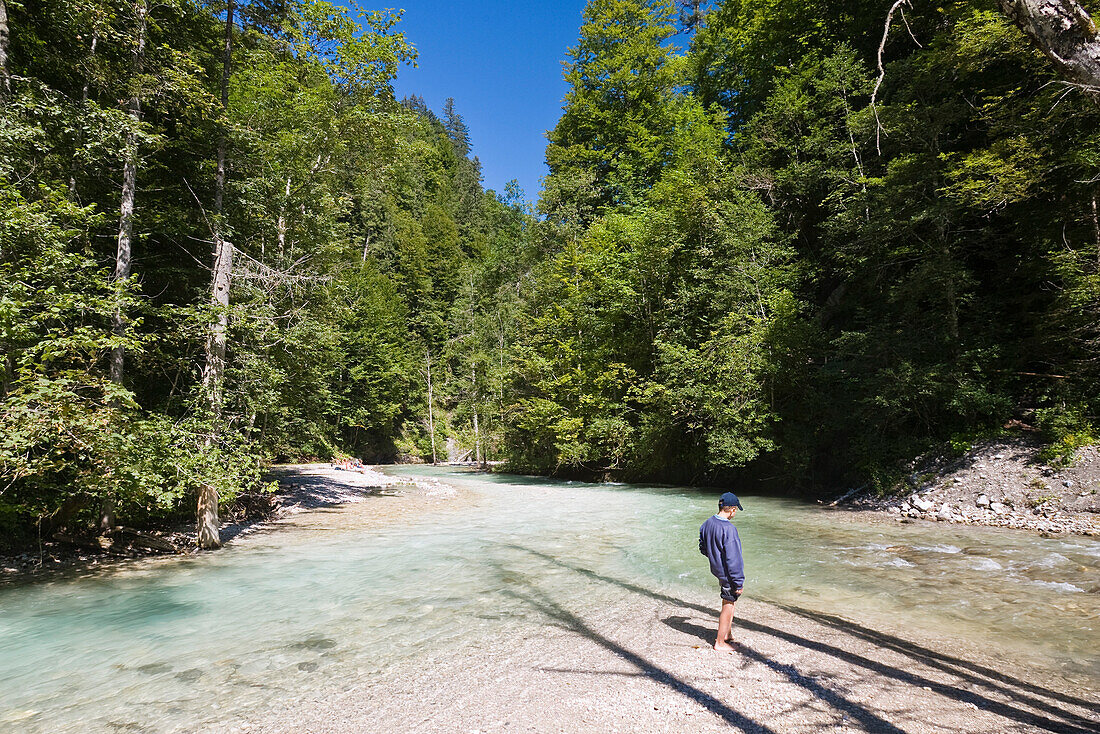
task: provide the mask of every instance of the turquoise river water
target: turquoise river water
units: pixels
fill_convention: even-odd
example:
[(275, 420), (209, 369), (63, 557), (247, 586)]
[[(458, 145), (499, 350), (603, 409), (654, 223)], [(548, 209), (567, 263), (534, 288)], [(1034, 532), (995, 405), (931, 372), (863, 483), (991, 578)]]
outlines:
[[(532, 587), (577, 610), (615, 602), (622, 589), (608, 583), (604, 598), (575, 581), (579, 568), (668, 595), (713, 593), (715, 585), (696, 546), (697, 528), (713, 511), (717, 493), (691, 489), (571, 483), (425, 467), (397, 467), (395, 473), (437, 476), (461, 489), (457, 497), (434, 509), (422, 500), (411, 512), (400, 497), (379, 497), (301, 516), (305, 521), (240, 539), (219, 553), (138, 561), (107, 570), (0, 587), (0, 731), (39, 732), (224, 730), (259, 717), (275, 704), (367, 680), (381, 670), (415, 663), (419, 656), (482, 639), (524, 634), (545, 623), (522, 590)], [(745, 544), (748, 595), (844, 617), (919, 640), (923, 635), (961, 639), (1010, 667), (1034, 670), (1062, 681), (1065, 690), (1097, 690), (1100, 680), (1100, 541), (1079, 537), (1043, 538), (1028, 533), (946, 525), (873, 523), (796, 500), (743, 496), (746, 511), (735, 518)]]

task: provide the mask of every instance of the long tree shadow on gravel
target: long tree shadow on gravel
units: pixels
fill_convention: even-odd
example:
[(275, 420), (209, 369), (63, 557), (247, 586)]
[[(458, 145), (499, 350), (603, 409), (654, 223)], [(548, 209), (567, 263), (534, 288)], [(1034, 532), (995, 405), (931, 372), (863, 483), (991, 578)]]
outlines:
[(530, 605), (560, 623), (565, 629), (579, 634), (605, 648), (636, 667), (647, 677), (687, 697), (747, 734), (777, 734), (774, 730), (736, 711), (718, 699), (686, 682), (641, 656), (599, 633), (577, 616), (532, 588), (530, 595), (508, 590), (505, 593)]
[[(849, 700), (833, 690), (819, 683), (811, 677), (803, 675), (793, 666), (779, 663), (758, 652), (743, 642), (737, 642), (738, 651), (786, 677), (793, 683), (806, 689), (819, 699), (824, 701), (837, 710), (845, 713), (865, 726), (869, 731), (880, 732), (887, 734), (905, 734), (903, 730), (864, 707)], [(709, 644), (713, 643), (715, 633), (708, 629), (690, 622), (687, 618), (674, 616), (661, 620), (664, 624), (682, 633), (695, 636)]]
[[(941, 653), (905, 639), (856, 625), (840, 617), (780, 603), (770, 602), (781, 609), (864, 639), (882, 647), (891, 649), (909, 656), (931, 667), (935, 667), (955, 675), (962, 675), (953, 665), (1011, 686), (1087, 709), (1096, 707), (1096, 703), (1059, 692), (1046, 689), (977, 663)], [(1025, 701), (1038, 708), (1046, 708), (1049, 704), (1022, 696)], [(1051, 713), (1062, 714), (1057, 708), (1051, 708)]]
[[(268, 503), (267, 518), (261, 517), (260, 521), (267, 519), (278, 508), (294, 507), (300, 510), (326, 510), (368, 497), (385, 495), (389, 492), (381, 486), (348, 484), (340, 481), (340, 476), (328, 476), (292, 467), (276, 467), (269, 471), (264, 479), (279, 482), (279, 490), (273, 494), (253, 495), (254, 501)], [(245, 533), (254, 531), (258, 521), (254, 518), (228, 523), (221, 528), (222, 543), (227, 543)], [(355, 475), (349, 472), (349, 477)]]
[[(343, 484), (335, 477), (309, 473), (289, 468), (276, 468), (269, 473), (268, 479), (279, 481), (283, 505), (296, 505), (303, 509), (317, 509), (331, 507), (346, 503), (349, 496), (359, 497), (378, 493), (383, 489), (379, 486)], [(348, 472), (349, 477), (355, 474)]]
[[(736, 625), (826, 654), (913, 686), (929, 689), (951, 699), (972, 704), (978, 708), (1022, 723), (1053, 732), (1072, 734), (1097, 734), (1100, 730), (1097, 721), (1062, 709), (1056, 705), (1024, 693), (1020, 689), (1089, 709), (1094, 708), (1095, 704), (1040, 687), (988, 669), (983, 666), (933, 651), (900, 638), (878, 632), (840, 618), (792, 608), (791, 612), (833, 627), (854, 636), (908, 656), (921, 663), (931, 665), (971, 683), (1057, 717), (1049, 718), (988, 697), (980, 693), (961, 689), (863, 656), (820, 641), (809, 639), (760, 623), (738, 618)], [(697, 611), (712, 617), (717, 617), (716, 610), (696, 604), (565, 562), (547, 554), (523, 546), (507, 545), (512, 549), (525, 552), (548, 562), (598, 581), (615, 585), (635, 593)]]

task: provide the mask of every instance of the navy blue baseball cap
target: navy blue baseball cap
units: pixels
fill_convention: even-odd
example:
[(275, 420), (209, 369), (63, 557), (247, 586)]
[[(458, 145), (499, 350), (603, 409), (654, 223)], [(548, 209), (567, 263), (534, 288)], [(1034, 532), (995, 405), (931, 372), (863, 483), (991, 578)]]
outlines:
[(740, 510), (744, 510), (736, 494), (729, 492), (723, 494), (719, 500), (719, 508), (726, 507), (736, 507)]

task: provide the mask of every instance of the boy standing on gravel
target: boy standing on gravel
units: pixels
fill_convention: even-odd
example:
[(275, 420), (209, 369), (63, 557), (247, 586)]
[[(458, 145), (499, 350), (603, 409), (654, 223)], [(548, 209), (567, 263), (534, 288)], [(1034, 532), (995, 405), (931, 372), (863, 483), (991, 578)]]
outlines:
[(704, 522), (700, 529), (699, 546), (700, 552), (708, 558), (712, 574), (719, 580), (722, 603), (714, 650), (733, 653), (734, 648), (728, 643), (732, 636), (731, 632), (735, 603), (741, 594), (745, 580), (741, 544), (737, 529), (731, 521), (738, 509), (744, 510), (736, 494), (727, 492), (719, 500), (719, 512)]

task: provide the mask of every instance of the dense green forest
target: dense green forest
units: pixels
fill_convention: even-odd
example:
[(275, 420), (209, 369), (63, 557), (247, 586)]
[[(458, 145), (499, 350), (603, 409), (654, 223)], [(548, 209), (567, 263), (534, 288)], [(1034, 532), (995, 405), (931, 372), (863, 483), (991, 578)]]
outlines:
[(416, 55), (395, 11), (358, 11), (314, 0), (19, 0), (0, 0), (0, 537), (12, 545), (61, 529), (181, 520), (199, 514), (199, 544), (217, 544), (217, 509), (261, 488), (268, 463), (353, 455), (366, 460), (495, 460), (515, 471), (699, 483), (760, 482), (789, 491), (829, 491), (854, 482), (887, 487), (913, 455), (1019, 426), (1040, 430), (1059, 452), (1095, 440), (1100, 378), (1100, 109), (1094, 92), (1066, 78), (992, 2), (915, 5), (748, 0), (680, 5), (646, 0), (590, 0), (566, 65), (567, 96), (545, 153), (550, 172), (534, 209), (515, 185), (486, 192), (466, 124), (452, 102), (434, 112), (418, 97), (396, 100), (391, 82)]

